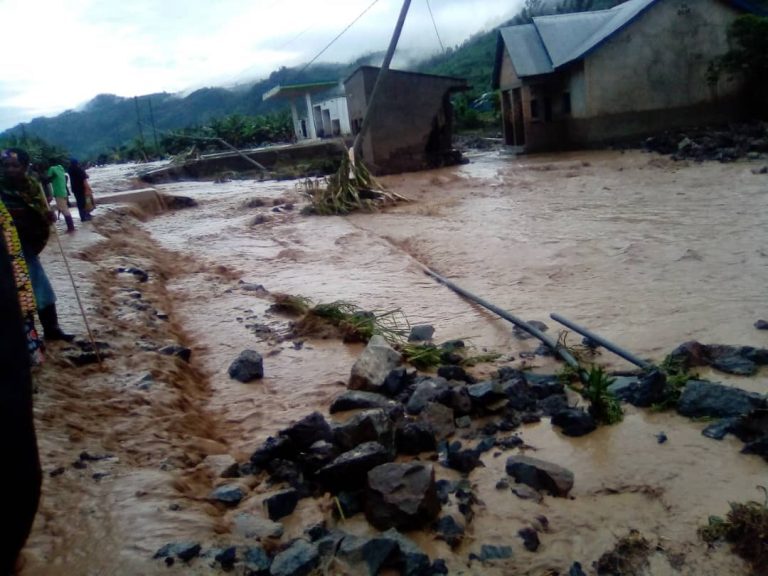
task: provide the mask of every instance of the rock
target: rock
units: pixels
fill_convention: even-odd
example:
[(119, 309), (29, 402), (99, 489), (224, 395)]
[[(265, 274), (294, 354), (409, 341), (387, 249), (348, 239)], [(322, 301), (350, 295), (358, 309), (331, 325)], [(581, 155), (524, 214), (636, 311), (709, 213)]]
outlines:
[(266, 498), (264, 502), (270, 520), (275, 521), (287, 516), (293, 512), (299, 500), (299, 492), (295, 489), (291, 488), (276, 493)]
[(448, 404), (454, 411), (457, 416), (461, 416), (470, 415), (473, 411), (472, 400), (468, 394), (466, 386), (459, 386), (451, 389), (448, 400)]
[(367, 410), (353, 416), (344, 422), (335, 426), (333, 430), (333, 442), (343, 451), (348, 451), (365, 442), (377, 442), (388, 449), (394, 450), (394, 429), (392, 421), (384, 410)]
[(375, 467), (368, 472), (368, 487), (366, 493), (364, 512), (369, 522), (378, 529), (385, 530), (392, 527), (405, 530), (417, 529), (432, 522), (440, 510), (440, 503), (438, 499), (433, 466), (415, 462), (406, 464), (396, 463), (388, 463)]
[(315, 543), (317, 547), (319, 554), (322, 559), (327, 559), (333, 557), (336, 553), (342, 540), (347, 536), (347, 534), (333, 528), (327, 535), (322, 537)]
[(240, 354), (231, 364), (228, 369), (228, 373), (230, 377), (244, 383), (250, 382), (254, 380), (263, 378), (264, 373), (263, 364), (263, 357), (257, 351), (251, 350), (243, 350)]
[(755, 362), (738, 354), (722, 355), (714, 359), (711, 363), (712, 367), (718, 370), (729, 374), (745, 376), (753, 376), (757, 371), (757, 366)]
[(191, 349), (177, 344), (169, 345), (163, 347), (158, 350), (159, 353), (165, 355), (178, 357), (185, 361), (185, 362), (189, 362), (191, 355)]
[(355, 390), (348, 390), (335, 398), (329, 409), (330, 414), (351, 410), (378, 408), (386, 408), (394, 405), (394, 402), (385, 396), (377, 393)]
[(768, 436), (768, 409), (759, 409), (734, 419), (733, 425), (729, 429), (734, 435), (744, 442), (751, 442)]
[(460, 545), (463, 540), (465, 531), (463, 527), (455, 521), (455, 519), (451, 516), (444, 516), (437, 521), (434, 527), (438, 539), (443, 540), (452, 548), (455, 548)]
[(430, 325), (417, 325), (412, 327), (408, 338), (408, 342), (423, 342), (430, 341), (435, 331), (434, 327)]
[(264, 444), (254, 452), (250, 458), (251, 464), (258, 468), (263, 468), (267, 463), (276, 458), (293, 459), (297, 453), (296, 447), (289, 438), (282, 436), (276, 437), (268, 437)]
[(648, 407), (663, 400), (666, 386), (666, 377), (660, 370), (653, 370), (648, 373), (637, 377), (617, 377), (607, 389), (618, 399), (639, 407)]
[(496, 439), (496, 446), (505, 450), (512, 449), (520, 446), (523, 444), (523, 440), (518, 436), (512, 435), (510, 436)]
[(270, 475), (270, 479), (271, 483), (284, 482), (288, 482), (294, 487), (300, 483), (302, 478), (302, 474), (298, 464), (290, 460), (275, 459), (267, 464), (267, 470)]
[(284, 530), (283, 525), (263, 517), (247, 513), (242, 513), (235, 516), (233, 520), (234, 532), (248, 539), (253, 539), (262, 540), (266, 538), (278, 538), (282, 537)]
[(319, 564), (319, 553), (317, 548), (314, 544), (302, 539), (298, 539), (292, 543), (289, 547), (275, 556), (270, 568), (270, 574), (273, 576), (305, 576), (311, 572)]
[(464, 474), (468, 474), (477, 467), (483, 464), (480, 459), (481, 452), (475, 449), (461, 449), (461, 444), (457, 442), (458, 447), (449, 448), (447, 455), (447, 460), (446, 464), (449, 468), (454, 469)]
[(585, 435), (595, 430), (597, 426), (593, 417), (587, 412), (580, 408), (568, 408), (559, 412), (552, 417), (552, 424), (561, 428), (562, 433), (568, 436), (577, 437)]
[(747, 443), (741, 452), (745, 454), (750, 454), (759, 455), (763, 457), (768, 462), (768, 436), (767, 436), (760, 439)]
[(393, 397), (401, 393), (406, 386), (409, 378), (408, 373), (405, 367), (399, 367), (390, 371), (385, 380), (380, 392), (388, 396)]
[(212, 491), (209, 496), (209, 499), (229, 505), (233, 506), (239, 504), (241, 500), (245, 497), (245, 492), (242, 487), (235, 485), (225, 485), (217, 488)]
[(563, 394), (564, 390), (564, 385), (559, 379), (557, 375), (542, 375), (529, 372), (524, 372), (523, 377), (531, 393), (538, 399), (543, 399), (556, 394)]
[(470, 416), (462, 416), (457, 418), (455, 422), (456, 427), (461, 429), (465, 429), (470, 427), (472, 423), (472, 420)]
[(455, 492), (456, 488), (455, 484), (450, 481), (445, 479), (441, 479), (436, 482), (436, 486), (438, 498), (442, 505), (448, 504), (449, 500), (449, 495)]
[(391, 371), (399, 366), (402, 360), (401, 355), (389, 345), (381, 335), (373, 335), (362, 354), (356, 361), (352, 368), (350, 379), (348, 385), (349, 389), (379, 392)]
[(147, 282), (149, 278), (149, 274), (145, 271), (141, 269), (133, 267), (125, 268), (126, 267), (121, 267), (116, 270), (117, 273), (121, 273), (130, 274), (134, 276), (139, 282), (143, 283)]
[(760, 319), (761, 320), (757, 320), (754, 324), (754, 327), (759, 330), (768, 330), (768, 321)]
[(579, 562), (574, 562), (570, 568), (568, 572), (567, 576), (587, 576), (587, 574), (583, 571), (582, 566)]
[(427, 423), (433, 432), (435, 437), (438, 441), (447, 439), (455, 433), (454, 413), (452, 409), (438, 403), (430, 402), (418, 417), (421, 421)]
[(484, 406), (505, 397), (505, 393), (502, 387), (501, 381), (490, 380), (474, 384), (466, 387), (467, 392), (473, 403), (478, 406)]
[(482, 545), (481, 548), (480, 554), (476, 555), (470, 555), (470, 559), (474, 558), (484, 562), (495, 560), (506, 559), (511, 558), (513, 554), (511, 546)]
[(706, 348), (704, 345), (696, 341), (691, 341), (683, 343), (679, 346), (669, 355), (670, 364), (679, 366), (681, 370), (685, 371), (697, 366), (704, 366), (708, 364), (708, 360)]
[[(358, 490), (356, 491), (347, 491), (339, 492), (336, 497), (338, 501), (338, 505), (341, 509), (341, 512), (345, 518), (349, 518), (363, 511), (364, 490)], [(338, 509), (334, 508), (333, 512), (335, 517), (341, 517)]]
[(154, 554), (153, 558), (177, 558), (186, 562), (198, 556), (201, 550), (201, 547), (199, 543), (189, 542), (183, 542), (179, 543), (170, 543), (163, 546)]
[(540, 542), (538, 534), (536, 530), (530, 527), (526, 527), (518, 531), (518, 535), (523, 539), (524, 546), (528, 551), (535, 552), (537, 551), (540, 545)]
[(162, 194), (161, 197), (166, 208), (172, 210), (182, 209), (186, 208), (197, 207), (198, 203), (193, 198), (185, 196), (171, 195)]
[(429, 572), (431, 576), (444, 575), (448, 575), (449, 571), (447, 566), (445, 560), (441, 559), (436, 559), (432, 564)]
[(399, 533), (396, 529), (392, 528), (371, 540), (379, 545), (378, 541), (389, 542), (394, 542), (396, 546), (395, 550), (387, 560), (384, 566), (395, 569), (402, 576), (426, 576), (428, 570), (430, 566), (430, 560), (428, 556), (422, 552), (414, 542), (405, 536)]
[(432, 379), (428, 378), (418, 382), (415, 389), (407, 401), (406, 408), (407, 413), (412, 414), (418, 414), (426, 407), (428, 403), (434, 400), (441, 395), (446, 393), (450, 393), (450, 386), (441, 378)]
[(732, 431), (739, 418), (731, 417), (733, 418), (724, 418), (708, 426), (702, 431), (702, 435), (715, 440), (722, 440), (728, 433)]
[(304, 530), (304, 534), (309, 538), (311, 542), (315, 542), (326, 536), (327, 536), (331, 533), (326, 526), (325, 520), (321, 520), (321, 521), (309, 527)]
[(358, 567), (362, 568), (361, 564), (365, 564), (366, 570), (358, 573), (367, 573), (373, 575), (379, 574), (382, 567), (385, 562), (395, 551), (396, 554), (399, 550), (398, 544), (394, 540), (375, 539), (371, 539), (350, 535), (346, 535), (340, 542), (336, 555), (337, 557), (347, 563), (353, 568)]
[(750, 412), (754, 409), (763, 407), (766, 403), (765, 398), (761, 395), (736, 388), (706, 381), (698, 380), (689, 380), (683, 391), (677, 405), (677, 411), (682, 415), (693, 418), (706, 417), (722, 418), (739, 416)]
[(268, 576), (270, 573), (270, 568), (271, 562), (269, 557), (265, 551), (261, 546), (254, 545), (245, 548), (243, 552), (243, 557), (242, 559), (249, 576)]
[(525, 500), (530, 500), (539, 503), (543, 501), (543, 497), (540, 492), (524, 484), (516, 486), (510, 491), (519, 498)]
[(525, 484), (537, 490), (546, 490), (555, 496), (566, 497), (574, 485), (574, 476), (571, 471), (552, 463), (526, 456), (511, 456), (506, 463), (506, 472), (518, 482)]
[(507, 478), (503, 478), (496, 482), (495, 488), (498, 490), (506, 490), (510, 488), (509, 480)]
[(430, 424), (424, 421), (411, 421), (405, 420), (398, 423), (395, 433), (395, 443), (397, 452), (401, 454), (410, 454), (414, 455), (422, 452), (433, 451), (436, 449), (437, 443), (434, 432)]
[(318, 412), (313, 413), (292, 424), (292, 425), (280, 432), (280, 435), (289, 438), (298, 449), (302, 450), (306, 449), (319, 440), (332, 441), (334, 436), (333, 432), (330, 425), (326, 420), (323, 415)]
[(538, 407), (541, 414), (548, 416), (553, 416), (557, 414), (571, 409), (568, 402), (567, 396), (564, 394), (560, 394), (556, 395), (553, 395), (538, 401)]
[(334, 493), (347, 489), (353, 490), (361, 488), (365, 483), (368, 471), (377, 466), (392, 460), (392, 454), (389, 449), (376, 442), (366, 442), (349, 451), (342, 454), (329, 464), (318, 471), (317, 478), (323, 485)]
[(301, 454), (299, 458), (301, 465), (310, 473), (315, 472), (319, 469), (331, 463), (340, 453), (336, 445), (323, 440), (319, 440), (309, 447), (307, 452)]
[(225, 571), (228, 571), (232, 569), (237, 559), (236, 551), (236, 547), (232, 546), (220, 551), (214, 555), (214, 560), (220, 564)]
[(462, 366), (454, 365), (446, 365), (438, 367), (437, 375), (449, 381), (456, 381), (468, 383), (474, 383), (475, 379), (470, 375), (466, 371)]

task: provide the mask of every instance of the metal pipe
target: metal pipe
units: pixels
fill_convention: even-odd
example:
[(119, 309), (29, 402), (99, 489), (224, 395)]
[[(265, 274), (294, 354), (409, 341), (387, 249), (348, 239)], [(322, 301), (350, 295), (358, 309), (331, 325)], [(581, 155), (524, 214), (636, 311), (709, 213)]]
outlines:
[(549, 316), (554, 320), (563, 325), (588, 338), (603, 347), (633, 364), (644, 369), (650, 368), (654, 365), (644, 360), (639, 358), (631, 353), (608, 341), (602, 337), (556, 313), (553, 313)]
[(424, 272), (446, 286), (464, 297), (493, 312), (504, 319), (509, 321), (530, 334), (540, 340), (569, 365), (577, 370), (580, 376), (582, 375), (582, 370), (577, 360), (563, 347), (558, 345), (555, 341), (533, 326), (510, 313), (494, 305), (462, 288), (428, 268), (423, 266)]

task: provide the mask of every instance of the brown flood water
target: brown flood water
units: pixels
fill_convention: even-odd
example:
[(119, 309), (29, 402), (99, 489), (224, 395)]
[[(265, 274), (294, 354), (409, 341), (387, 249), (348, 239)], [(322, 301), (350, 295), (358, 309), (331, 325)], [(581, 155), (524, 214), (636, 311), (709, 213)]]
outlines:
[[(103, 367), (69, 368), (61, 345), (52, 347), (48, 363), (37, 372), (36, 415), (45, 477), (43, 502), (25, 556), (24, 574), (209, 574), (211, 559), (169, 568), (150, 556), (167, 541), (198, 540), (204, 547), (247, 542), (234, 526), (235, 517), (245, 512), (262, 516), (261, 499), (274, 488), (242, 480), (253, 492), (234, 510), (219, 509), (204, 499), (218, 480), (204, 457), (224, 453), (243, 461), (264, 438), (315, 409), (325, 413), (332, 398), (341, 391), (360, 348), (331, 340), (305, 340), (302, 345), (254, 334), (253, 325), (263, 325), (278, 335), (287, 332), (287, 319), (269, 312), (266, 292), (246, 289), (251, 284), (324, 302), (342, 299), (371, 310), (400, 309), (411, 324), (432, 323), (438, 340), (466, 338), (478, 349), (501, 352), (501, 361), (476, 368), (483, 375), (505, 364), (549, 373), (558, 368), (550, 359), (520, 360), (519, 353), (537, 348), (537, 342), (516, 340), (510, 324), (471, 304), (423, 274), (422, 265), (429, 266), (465, 288), (523, 318), (545, 321), (555, 337), (559, 330), (548, 314), (557, 311), (655, 363), (684, 340), (768, 347), (768, 336), (751, 325), (766, 312), (768, 179), (750, 173), (755, 163), (689, 165), (638, 152), (586, 152), (519, 159), (494, 152), (476, 156), (470, 165), (383, 179), (389, 188), (414, 200), (381, 213), (322, 219), (271, 207), (302, 200), (294, 182), (180, 183), (160, 186), (162, 192), (192, 196), (200, 207), (150, 216), (133, 207), (105, 207), (73, 236), (61, 235), (95, 334), (113, 347)], [(548, 574), (580, 561), (586, 569), (632, 528), (659, 546), (648, 574), (745, 574), (746, 566), (725, 549), (708, 550), (695, 533), (711, 514), (724, 514), (730, 501), (758, 498), (757, 485), (768, 483), (768, 465), (758, 457), (739, 455), (740, 444), (731, 438), (718, 442), (700, 436), (705, 423), (628, 408), (625, 422), (579, 439), (564, 438), (546, 421), (520, 429), (534, 456), (569, 467), (577, 477), (571, 500), (546, 498), (540, 505), (495, 489), (508, 455), (489, 452), (469, 477), (481, 501), (464, 544), (454, 552), (425, 533), (412, 535), (432, 557), (446, 558), (453, 574)], [(53, 243), (43, 257), (59, 297), (63, 326), (85, 333), (60, 254)], [(256, 348), (265, 355), (265, 379), (247, 386), (229, 379), (225, 370), (243, 348)], [(285, 540), (300, 533), (305, 524), (328, 516), (328, 504), (306, 499), (286, 522)], [(542, 513), (550, 520), (538, 553), (528, 553), (516, 533)], [(108, 167), (91, 171), (96, 193), (128, 188), (125, 168)], [(467, 558), (488, 543), (512, 545), (515, 557), (484, 566)], [(703, 371), (701, 375), (766, 394), (765, 372), (747, 380)], [(191, 364), (151, 351), (170, 342), (192, 348)], [(150, 273), (147, 283), (116, 269), (135, 266)], [(630, 366), (606, 352), (597, 360), (612, 369)], [(366, 532), (365, 521), (355, 517), (341, 527), (352, 532)], [(111, 457), (73, 467), (82, 452)], [(664, 431), (670, 440), (659, 446), (654, 435)], [(439, 477), (456, 478), (454, 472), (437, 467)]]

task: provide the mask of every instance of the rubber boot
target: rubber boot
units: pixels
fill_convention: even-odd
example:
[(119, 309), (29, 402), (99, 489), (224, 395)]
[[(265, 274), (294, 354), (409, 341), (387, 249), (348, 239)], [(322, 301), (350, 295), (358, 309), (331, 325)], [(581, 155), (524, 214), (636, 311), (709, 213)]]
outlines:
[(65, 216), (65, 220), (67, 227), (67, 232), (71, 233), (75, 231), (75, 228), (72, 216), (71, 215), (69, 216)]
[(58, 340), (63, 341), (70, 342), (74, 339), (74, 335), (67, 334), (62, 331), (58, 323), (58, 317), (55, 304), (52, 304), (44, 308), (38, 310), (38, 315), (42, 325), (45, 340), (52, 341)]

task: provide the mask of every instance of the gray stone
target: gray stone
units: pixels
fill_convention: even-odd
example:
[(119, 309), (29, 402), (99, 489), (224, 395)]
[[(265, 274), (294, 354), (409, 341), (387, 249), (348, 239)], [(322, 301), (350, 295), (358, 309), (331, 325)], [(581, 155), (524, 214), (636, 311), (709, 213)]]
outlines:
[(168, 345), (161, 348), (157, 351), (161, 354), (178, 357), (185, 361), (185, 362), (189, 362), (191, 355), (191, 349), (177, 344)]
[(435, 330), (432, 325), (417, 325), (412, 327), (408, 339), (409, 342), (422, 342), (431, 340), (434, 334)]
[(295, 446), (301, 450), (306, 449), (319, 440), (331, 441), (333, 438), (333, 433), (330, 425), (320, 412), (314, 412), (309, 415), (294, 423), (279, 434), (288, 438), (293, 442)]
[(230, 454), (217, 454), (215, 455), (209, 455), (204, 458), (200, 465), (202, 468), (207, 468), (214, 477), (234, 478), (238, 476), (238, 463)]
[(419, 419), (429, 425), (438, 441), (447, 439), (455, 433), (454, 413), (452, 409), (438, 403), (430, 402), (420, 414)]
[(737, 388), (711, 382), (698, 380), (689, 380), (683, 391), (677, 405), (677, 411), (682, 415), (693, 418), (706, 417), (723, 418), (739, 416), (766, 405), (764, 396)]
[(353, 365), (348, 385), (349, 389), (378, 392), (384, 384), (391, 370), (397, 368), (402, 360), (401, 355), (389, 345), (381, 335), (373, 335), (362, 354)]
[(466, 387), (467, 393), (474, 403), (483, 406), (498, 400), (504, 398), (505, 394), (501, 382), (493, 380), (489, 380), (475, 384)]
[(483, 562), (497, 560), (508, 559), (513, 556), (512, 549), (510, 546), (482, 545), (480, 554), (475, 557)]
[(270, 567), (270, 574), (273, 576), (305, 576), (317, 567), (319, 560), (319, 553), (317, 547), (313, 544), (303, 539), (299, 539), (293, 542), (290, 547), (276, 555)]
[(232, 363), (229, 367), (228, 371), (229, 377), (244, 383), (250, 382), (254, 380), (263, 378), (264, 372), (262, 356), (257, 351), (251, 350), (243, 350), (240, 354)]
[(461, 544), (463, 540), (465, 531), (463, 526), (457, 523), (455, 519), (451, 516), (444, 516), (437, 521), (434, 528), (438, 539), (444, 540), (451, 548), (455, 548)]
[(419, 548), (414, 542), (393, 528), (383, 533), (379, 536), (371, 540), (379, 545), (382, 542), (394, 542), (397, 546), (398, 553), (393, 555), (395, 558), (390, 557), (385, 565), (394, 567), (401, 576), (424, 576), (431, 565), (429, 557), (423, 552)]
[(552, 418), (552, 424), (561, 428), (563, 434), (568, 436), (577, 437), (588, 434), (595, 430), (597, 426), (593, 417), (581, 408), (568, 408), (555, 414)]
[(241, 486), (237, 485), (225, 485), (217, 488), (212, 491), (209, 496), (209, 499), (229, 505), (237, 505), (245, 496), (245, 492)]
[(414, 455), (422, 452), (435, 451), (437, 444), (434, 431), (429, 423), (423, 421), (403, 420), (397, 424), (395, 435), (397, 452), (401, 454), (409, 454)]
[(437, 375), (448, 381), (453, 381), (469, 383), (471, 384), (475, 382), (475, 378), (468, 374), (462, 366), (454, 365), (446, 365), (438, 367)]
[(250, 546), (245, 548), (243, 554), (243, 562), (249, 576), (268, 576), (271, 562), (269, 557), (263, 548), (259, 546)]
[(535, 374), (527, 371), (523, 373), (524, 379), (531, 393), (538, 399), (543, 399), (556, 394), (562, 394), (564, 391), (564, 385), (559, 379), (557, 375), (549, 375)]
[(344, 490), (353, 490), (362, 488), (366, 481), (368, 471), (377, 466), (392, 460), (393, 454), (389, 449), (376, 442), (366, 442), (341, 455), (328, 465), (320, 469), (317, 474), (318, 481), (334, 493)]
[(406, 411), (410, 414), (418, 414), (426, 407), (428, 403), (432, 401), (442, 394), (450, 391), (450, 386), (441, 378), (430, 379), (423, 380), (417, 384), (415, 389), (406, 403)]
[(521, 499), (526, 500), (531, 500), (537, 503), (543, 502), (543, 497), (540, 492), (531, 487), (524, 484), (519, 484), (521, 485), (514, 486), (511, 490), (514, 495)]
[(730, 432), (731, 432), (738, 421), (738, 418), (733, 417), (731, 418), (724, 418), (708, 426), (702, 431), (702, 435), (715, 440), (721, 440)]
[(364, 511), (369, 522), (378, 529), (385, 530), (392, 527), (404, 530), (418, 529), (432, 522), (440, 511), (440, 503), (438, 499), (433, 466), (416, 462), (410, 463), (389, 463), (378, 466), (368, 472), (368, 488), (366, 494)]
[(506, 472), (518, 482), (525, 484), (537, 490), (548, 490), (553, 496), (566, 497), (574, 485), (574, 476), (571, 471), (552, 463), (526, 456), (511, 456), (506, 463)]
[(201, 548), (200, 543), (190, 542), (182, 542), (178, 543), (170, 543), (163, 546), (154, 554), (154, 558), (178, 558), (183, 561), (187, 562), (200, 554)]
[(351, 450), (362, 443), (374, 441), (392, 450), (394, 446), (394, 427), (392, 421), (384, 410), (376, 409), (374, 410), (367, 410), (353, 416), (344, 422), (335, 426), (333, 430), (333, 441), (343, 451)]
[(363, 563), (368, 574), (374, 576), (378, 574), (386, 561), (394, 552), (398, 551), (398, 545), (394, 540), (372, 539), (364, 538), (350, 535), (344, 537), (339, 546), (336, 556), (340, 559), (351, 565), (352, 568), (358, 567), (362, 568)]
[(284, 532), (284, 528), (282, 524), (257, 515), (246, 513), (235, 515), (233, 521), (235, 533), (249, 539), (254, 539), (261, 540), (267, 538), (281, 538)]
[(457, 428), (464, 429), (468, 428), (472, 425), (472, 420), (470, 416), (466, 415), (460, 417), (456, 419), (455, 423)]
[(381, 394), (357, 390), (348, 390), (335, 398), (329, 410), (331, 414), (344, 411), (360, 409), (387, 408), (395, 404), (392, 400)]
[(657, 370), (653, 370), (647, 374), (639, 376), (623, 377), (616, 377), (613, 383), (608, 387), (608, 391), (612, 393), (618, 399), (639, 407), (648, 407), (663, 400), (666, 384), (666, 378), (663, 373)]
[(768, 330), (768, 321), (761, 319), (759, 320), (758, 320), (754, 323), (754, 327), (759, 330)]

